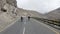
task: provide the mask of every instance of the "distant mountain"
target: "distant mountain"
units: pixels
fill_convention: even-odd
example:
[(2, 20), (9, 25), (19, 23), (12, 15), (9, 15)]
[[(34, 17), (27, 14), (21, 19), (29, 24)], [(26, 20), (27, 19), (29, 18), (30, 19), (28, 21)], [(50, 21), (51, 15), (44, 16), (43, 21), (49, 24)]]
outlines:
[(56, 20), (56, 19), (60, 20), (60, 8), (58, 8), (44, 15), (47, 16), (48, 19), (51, 19)]
[(17, 11), (20, 16), (21, 16), (22, 13), (22, 17), (24, 13), (27, 13), (27, 17), (29, 15), (32, 17), (37, 17), (41, 18), (45, 18), (47, 17), (42, 14), (36, 11), (30, 10), (25, 10), (21, 8), (18, 8)]

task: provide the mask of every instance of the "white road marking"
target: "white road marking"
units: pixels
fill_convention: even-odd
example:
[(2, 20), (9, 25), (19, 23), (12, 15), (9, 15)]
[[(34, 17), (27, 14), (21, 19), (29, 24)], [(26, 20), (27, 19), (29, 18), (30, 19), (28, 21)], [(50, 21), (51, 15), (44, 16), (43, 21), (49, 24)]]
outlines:
[(6, 29), (16, 23), (16, 21), (17, 21), (21, 18), (18, 17), (17, 19), (7, 26), (2, 30), (0, 32), (4, 31)]
[(25, 34), (25, 28), (24, 26), (23, 33), (24, 34)]
[(48, 28), (57, 34), (58, 34), (60, 33), (56, 31), (56, 30), (49, 27), (44, 24), (40, 23), (41, 24)]
[(35, 20), (36, 22), (41, 24), (46, 27), (48, 28), (57, 34), (60, 34), (59, 32), (54, 29), (53, 29), (42, 23), (40, 23), (40, 22)]

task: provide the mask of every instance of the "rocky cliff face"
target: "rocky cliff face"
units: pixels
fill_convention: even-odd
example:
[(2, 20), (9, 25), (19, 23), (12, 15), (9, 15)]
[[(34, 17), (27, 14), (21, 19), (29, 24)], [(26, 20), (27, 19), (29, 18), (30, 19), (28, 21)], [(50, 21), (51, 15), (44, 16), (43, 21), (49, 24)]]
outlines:
[(0, 0), (0, 8), (1, 8), (7, 3), (13, 6), (17, 7), (17, 1), (15, 0)]
[[(0, 0), (0, 17), (1, 19), (5, 18), (6, 19), (8, 18), (9, 19), (9, 18), (13, 18), (14, 17), (13, 15), (14, 15), (15, 12), (17, 7), (16, 0)], [(6, 18), (6, 17), (8, 17)], [(13, 19), (12, 19), (13, 20)]]
[(7, 0), (0, 0), (0, 11), (1, 9), (4, 5), (5, 5), (6, 1)]
[(15, 0), (6, 0), (7, 3), (12, 5), (13, 6), (17, 7), (17, 1)]
[(6, 28), (4, 27), (6, 27), (17, 19), (18, 19), (18, 16), (16, 12), (17, 4), (16, 5), (16, 0), (0, 0), (0, 32)]

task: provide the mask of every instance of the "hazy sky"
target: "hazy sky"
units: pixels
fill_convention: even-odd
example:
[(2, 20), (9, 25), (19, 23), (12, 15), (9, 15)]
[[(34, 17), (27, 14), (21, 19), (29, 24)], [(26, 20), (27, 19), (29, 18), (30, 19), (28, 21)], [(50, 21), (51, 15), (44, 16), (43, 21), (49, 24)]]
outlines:
[(30, 9), (28, 10), (33, 10), (37, 11), (41, 13), (45, 13), (55, 9), (59, 7), (60, 7), (60, 2), (59, 4), (60, 0), (17, 0), (17, 4), (19, 8)]

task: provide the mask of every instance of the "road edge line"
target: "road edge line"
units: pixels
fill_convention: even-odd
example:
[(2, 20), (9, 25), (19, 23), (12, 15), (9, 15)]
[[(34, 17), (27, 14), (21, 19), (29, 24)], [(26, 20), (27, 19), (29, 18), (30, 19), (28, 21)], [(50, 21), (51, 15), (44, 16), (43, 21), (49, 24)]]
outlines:
[(32, 20), (34, 20), (38, 23), (41, 24), (51, 30), (57, 34), (60, 34), (60, 33), (55, 30), (56, 29), (51, 29), (50, 27), (46, 26), (46, 24), (43, 25), (43, 23), (41, 23), (38, 21), (34, 19)]

